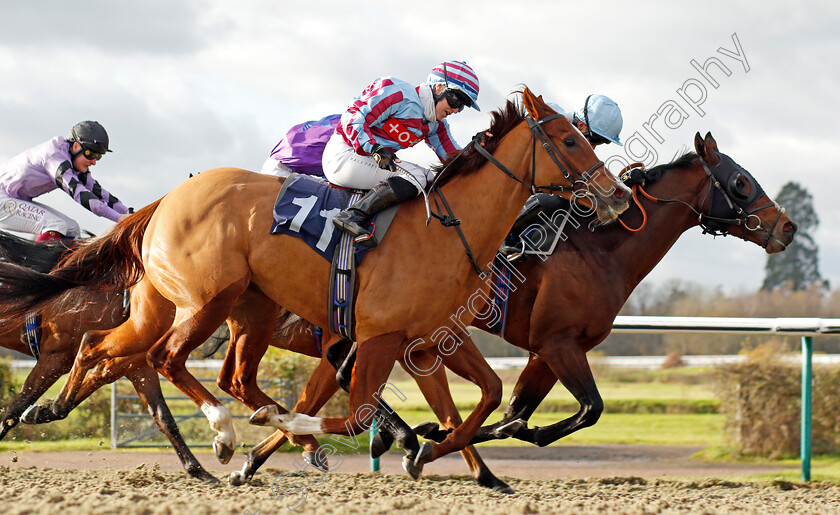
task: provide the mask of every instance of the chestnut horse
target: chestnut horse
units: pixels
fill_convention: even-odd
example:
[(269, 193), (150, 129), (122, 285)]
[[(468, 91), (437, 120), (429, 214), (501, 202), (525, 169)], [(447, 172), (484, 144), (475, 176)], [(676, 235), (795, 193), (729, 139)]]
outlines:
[[(505, 416), (498, 423), (482, 428), (471, 443), (512, 436), (542, 446), (596, 423), (604, 407), (585, 355), (609, 334), (613, 320), (637, 285), (663, 257), (682, 233), (701, 223), (708, 231), (723, 231), (764, 247), (768, 254), (783, 251), (792, 241), (797, 227), (776, 203), (769, 199), (752, 176), (719, 150), (710, 133), (703, 140), (698, 133), (695, 138), (696, 154), (688, 154), (673, 162), (647, 171), (644, 189), (653, 200), (640, 199), (647, 214), (633, 208), (621, 217), (628, 227), (641, 229), (631, 232), (615, 224), (593, 232), (583, 229), (563, 232), (568, 237), (545, 260), (532, 255), (516, 266), (523, 279), (509, 295), (508, 322), (504, 336), (507, 341), (530, 352), (530, 360), (520, 375)], [(426, 399), (444, 426), (451, 429), (460, 423), (460, 416), (446, 386), (446, 377), (435, 356), (424, 350), (411, 355), (407, 369), (414, 377)], [(544, 428), (528, 428), (525, 422), (559, 379), (582, 406), (576, 415)], [(231, 480), (250, 477), (282, 441), (277, 434), (249, 451), (243, 471), (235, 473)], [(380, 431), (370, 451), (378, 456), (392, 443), (388, 433)], [(319, 368), (311, 382), (332, 382), (333, 370)], [(433, 429), (434, 425), (424, 424), (421, 435), (441, 440), (447, 433)], [(480, 461), (469, 464), (476, 478), (493, 476)], [(316, 412), (326, 399), (310, 399), (310, 404), (299, 404), (296, 409)], [(310, 346), (303, 333), (289, 348)], [(488, 331), (488, 318), (474, 321), (474, 327)]]
[[(252, 284), (278, 304), (321, 326), (327, 326), (328, 264), (296, 238), (268, 235), (273, 204), (283, 180), (234, 169), (216, 169), (198, 175), (175, 189), (154, 208), (142, 210), (117, 224), (108, 234), (90, 241), (46, 277), (3, 266), (0, 291), (17, 302), (3, 312), (10, 317), (49, 301), (68, 288), (80, 285), (126, 288), (144, 274), (157, 291), (177, 306), (174, 323), (148, 353), (150, 363), (201, 407), (215, 432), (216, 456), (229, 456), (236, 442), (229, 413), (183, 366), (189, 352), (207, 338), (230, 313), (235, 301)], [(579, 132), (526, 88), (521, 97), (530, 117), (510, 103), (505, 111), (495, 113), (488, 149), (495, 158), (492, 163), (475, 154), (453, 164), (457, 172), (441, 188), (462, 223), (460, 236), (439, 226), (424, 227), (424, 206), (417, 200), (405, 203), (395, 218), (388, 238), (359, 266), (356, 308), (357, 364), (352, 373), (349, 417), (321, 419), (287, 411), (274, 402), (251, 418), (295, 434), (330, 434), (353, 435), (364, 430), (372, 415), (369, 402), (377, 398), (403, 346), (441, 327), (483, 279), (472, 272), (474, 264), (464, 258), (462, 240), (468, 242), (477, 263), (489, 263), (530, 193), (541, 188), (557, 189), (555, 185), (589, 187), (600, 220), (610, 222), (628, 206), (627, 189), (609, 174)], [(454, 366), (480, 383), (483, 398), (469, 418), (442, 442), (418, 457), (419, 466), (465, 446), (500, 399), (499, 381), (473, 345), (456, 348)], [(542, 139), (544, 151), (537, 151), (536, 138)], [(563, 158), (571, 172), (558, 161)], [(490, 215), (496, 223), (485, 222)]]

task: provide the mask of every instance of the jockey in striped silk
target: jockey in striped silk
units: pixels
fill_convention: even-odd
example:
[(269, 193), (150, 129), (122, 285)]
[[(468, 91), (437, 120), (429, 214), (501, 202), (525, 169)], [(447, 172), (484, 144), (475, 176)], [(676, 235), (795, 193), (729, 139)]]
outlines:
[(370, 233), (365, 227), (372, 215), (388, 207), (418, 195), (433, 178), (433, 173), (424, 167), (397, 159), (396, 152), (423, 141), (433, 149), (442, 161), (461, 149), (452, 137), (445, 118), (470, 106), (479, 111), (478, 102), (479, 81), (475, 73), (465, 62), (449, 61), (435, 67), (423, 84), (416, 86), (392, 77), (377, 78), (350, 105), (342, 115), (335, 132), (326, 144), (322, 161), (324, 173), (331, 183), (348, 188), (370, 190), (354, 205), (338, 214), (333, 220), (336, 226), (350, 233), (364, 245)]

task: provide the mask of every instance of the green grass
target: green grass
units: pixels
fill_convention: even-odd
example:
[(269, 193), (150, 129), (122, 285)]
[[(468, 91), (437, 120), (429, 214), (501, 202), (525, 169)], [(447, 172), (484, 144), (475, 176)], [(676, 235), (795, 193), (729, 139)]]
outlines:
[[(668, 415), (664, 414), (613, 414), (605, 413), (594, 426), (582, 429), (552, 445), (568, 444), (573, 445), (606, 444), (669, 445), (697, 445), (716, 446), (724, 444), (722, 415), (713, 414)], [(399, 414), (410, 426), (435, 419), (429, 410), (407, 410), (397, 409)], [(569, 415), (548, 413), (536, 413), (529, 419), (529, 427), (546, 426), (561, 420)], [(530, 446), (531, 444), (513, 439), (506, 439), (483, 443), (482, 446)], [(489, 418), (487, 422), (496, 422), (499, 416)], [(469, 412), (461, 411), (463, 417), (467, 416)]]
[(6, 439), (0, 442), (0, 452), (20, 451), (31, 452), (53, 452), (76, 451), (89, 451), (106, 449), (110, 449), (110, 440), (95, 437), (93, 438), (80, 438), (65, 440), (33, 440), (29, 441), (13, 440)]

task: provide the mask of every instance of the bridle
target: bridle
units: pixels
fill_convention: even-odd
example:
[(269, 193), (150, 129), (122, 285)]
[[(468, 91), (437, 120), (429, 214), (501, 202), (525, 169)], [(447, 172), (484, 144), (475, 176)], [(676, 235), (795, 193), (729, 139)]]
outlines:
[[(526, 114), (525, 119), (532, 134), (532, 155), (530, 188), (532, 195), (541, 192), (552, 194), (563, 191), (577, 191), (580, 186), (586, 188), (586, 179), (596, 170), (604, 165), (603, 161), (598, 161), (582, 174), (576, 172), (567, 159), (559, 150), (555, 144), (546, 134), (543, 124), (556, 119), (565, 117), (559, 114), (554, 114), (538, 120)], [(564, 186), (560, 186), (553, 183), (546, 185), (536, 185), (536, 147), (538, 138), (552, 160), (564, 176), (572, 184)], [(507, 175), (521, 184), (526, 184), (516, 177), (500, 162), (478, 143), (475, 137), (470, 144), (475, 150)]]
[[(785, 209), (777, 203), (773, 202), (756, 207), (752, 207), (756, 199), (764, 193), (762, 189), (750, 174), (739, 167), (725, 154), (716, 152), (720, 159), (719, 163), (711, 168), (702, 157), (698, 156), (709, 181), (709, 188), (700, 205), (709, 204), (708, 214), (701, 212), (686, 202), (676, 199), (662, 199), (652, 196), (645, 191), (640, 183), (633, 186), (633, 198), (643, 213), (643, 225), (636, 229), (631, 229), (621, 220), (622, 225), (629, 230), (635, 232), (641, 230), (647, 222), (647, 216), (636, 194), (637, 190), (650, 200), (660, 203), (680, 203), (685, 205), (697, 215), (699, 224), (705, 234), (716, 236), (728, 236), (727, 228), (733, 225), (742, 226), (745, 231), (758, 231), (761, 227), (761, 219), (755, 213), (767, 208), (775, 207), (777, 211), (776, 218), (767, 232), (767, 236), (761, 246), (766, 248), (772, 238), (784, 246), (784, 244), (772, 235)], [(742, 177), (751, 185), (749, 194), (735, 194), (722, 184), (733, 182)], [(644, 167), (639, 163), (634, 163), (623, 170), (619, 175), (622, 180), (626, 180), (634, 169)]]
[[(543, 124), (556, 119), (565, 117), (559, 114), (553, 114), (537, 121), (526, 113), (525, 118), (532, 136), (532, 149), (530, 191), (534, 194), (542, 192), (552, 194), (565, 191), (574, 192), (588, 188), (587, 179), (591, 174), (604, 165), (603, 161), (598, 161), (582, 174), (577, 172), (546, 133)], [(476, 261), (466, 240), (459, 226), (461, 222), (454, 215), (448, 203), (440, 190), (439, 184), (451, 164), (471, 148), (484, 157), (506, 175), (518, 183), (525, 185), (524, 181), (515, 176), (512, 172), (481, 145), (482, 138), (480, 134), (474, 137), (466, 147), (450, 161), (441, 171), (437, 173), (435, 179), (429, 187), (426, 195), (427, 219), (427, 225), (432, 217), (437, 219), (446, 227), (455, 227), (464, 246), (468, 257), (474, 270), (483, 277), (490, 272), (483, 271)], [(547, 185), (536, 185), (536, 151), (537, 139), (570, 184), (562, 186), (551, 183)], [(437, 212), (432, 212), (429, 203), (430, 196), (434, 199)], [(441, 203), (447, 214), (442, 214)]]

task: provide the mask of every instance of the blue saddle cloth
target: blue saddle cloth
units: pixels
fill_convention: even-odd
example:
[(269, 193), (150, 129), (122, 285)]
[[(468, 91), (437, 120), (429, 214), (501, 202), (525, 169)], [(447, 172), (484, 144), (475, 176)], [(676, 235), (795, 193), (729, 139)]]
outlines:
[[(304, 242), (330, 263), (331, 262), (341, 233), (332, 222), (333, 217), (347, 207), (351, 195), (350, 191), (333, 187), (324, 179), (300, 174), (292, 174), (285, 181), (275, 203), (272, 226), (270, 232), (274, 234), (285, 234), (302, 238)], [(355, 244), (355, 253), (356, 263), (359, 263), (370, 248)]]

